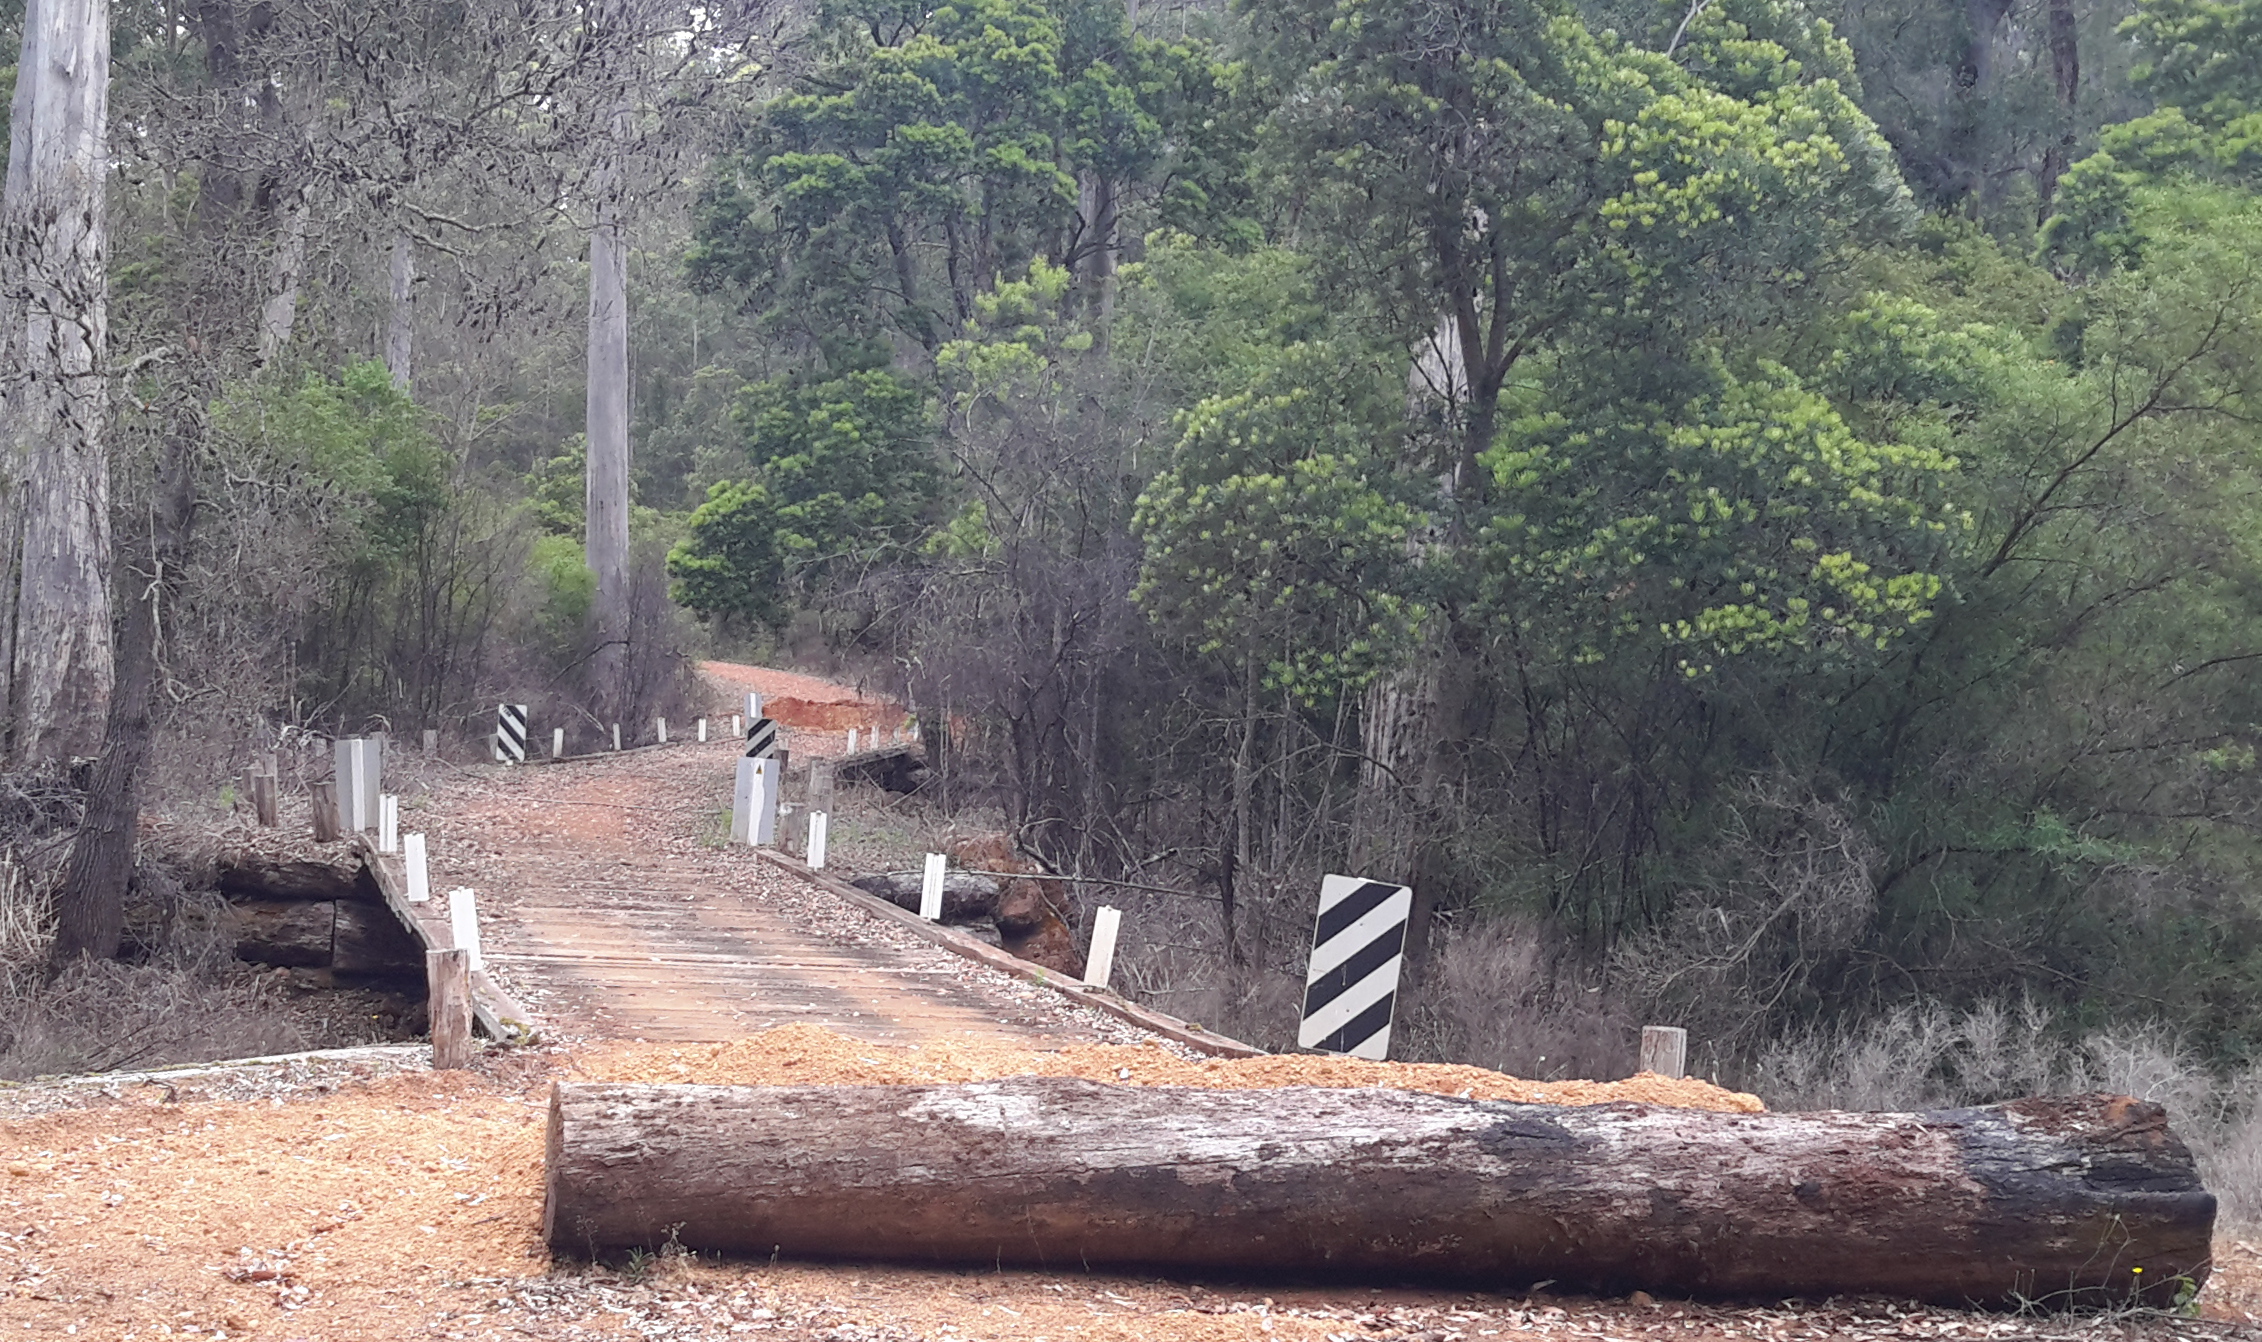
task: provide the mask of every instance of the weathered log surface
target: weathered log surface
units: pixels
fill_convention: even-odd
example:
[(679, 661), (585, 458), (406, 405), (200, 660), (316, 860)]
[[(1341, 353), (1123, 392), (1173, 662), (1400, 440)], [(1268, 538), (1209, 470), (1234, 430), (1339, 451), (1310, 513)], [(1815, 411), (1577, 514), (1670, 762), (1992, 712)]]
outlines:
[(248, 962), (289, 967), (328, 966), (332, 961), (337, 904), (329, 901), (236, 901), (229, 908), (237, 958)]
[[(999, 883), (995, 878), (959, 871), (948, 871), (945, 876), (941, 922), (952, 925), (994, 920), (998, 910)], [(917, 912), (920, 907), (924, 873), (916, 871), (897, 871), (860, 875), (850, 882), (856, 887), (907, 910)]]
[(703, 1250), (990, 1265), (1109, 1266), (1456, 1278), (1514, 1290), (1546, 1278), (1585, 1290), (1772, 1297), (1873, 1293), (1957, 1305), (2163, 1303), (2206, 1275), (2215, 1205), (2158, 1105), (2097, 1095), (1913, 1114), (1726, 1114), (1638, 1105), (1556, 1108), (1378, 1090), (1209, 1090), (1112, 1086), (1069, 1078), (1019, 1078), (964, 1086), (783, 1088), (566, 1084), (555, 1088), (549, 1122), (545, 1236), (562, 1253), (679, 1242)]
[(863, 783), (879, 787), (892, 793), (907, 794), (915, 791), (931, 777), (923, 751), (917, 744), (906, 743), (839, 756), (834, 762), (835, 776), (840, 783)]
[(341, 901), (336, 906), (332, 967), (343, 973), (377, 975), (424, 974), (426, 950), (422, 941), (411, 932), (383, 905)]
[(362, 883), (362, 866), (349, 858), (338, 862), (274, 857), (248, 849), (230, 849), (215, 856), (214, 881), (220, 892), (231, 897), (272, 900), (335, 900), (378, 897), (373, 887)]

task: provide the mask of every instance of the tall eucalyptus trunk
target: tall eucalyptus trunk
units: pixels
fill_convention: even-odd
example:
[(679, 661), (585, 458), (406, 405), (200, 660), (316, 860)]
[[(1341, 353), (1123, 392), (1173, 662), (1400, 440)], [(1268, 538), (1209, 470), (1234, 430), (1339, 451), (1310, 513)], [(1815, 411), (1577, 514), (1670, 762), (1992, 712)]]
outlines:
[(610, 189), (601, 192), (590, 237), (590, 297), (587, 344), (585, 558), (597, 581), (592, 623), (596, 648), (591, 660), (591, 673), (599, 701), (611, 711), (622, 707), (629, 635), (629, 378), (626, 261), (619, 203)]
[(27, 9), (11, 133), (11, 162), (0, 204), (0, 265), (7, 302), (0, 360), (8, 378), (0, 434), (6, 454), (6, 591), (12, 647), (6, 670), (10, 757), (20, 762), (58, 761), (99, 751), (113, 683), (109, 577), (111, 557), (107, 428), (106, 137), (110, 52), (108, 0), (32, 0)]
[(384, 360), (394, 387), (407, 391), (412, 381), (415, 257), (413, 240), (405, 230), (395, 232), (392, 242), (389, 272), (390, 290), (384, 350)]

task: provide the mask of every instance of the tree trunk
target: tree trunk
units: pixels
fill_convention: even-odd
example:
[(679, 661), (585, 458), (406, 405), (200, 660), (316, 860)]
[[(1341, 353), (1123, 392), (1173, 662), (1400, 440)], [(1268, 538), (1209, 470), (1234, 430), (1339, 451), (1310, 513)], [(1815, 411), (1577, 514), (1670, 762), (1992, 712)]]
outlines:
[(403, 230), (395, 233), (392, 243), (390, 262), (390, 292), (384, 358), (394, 386), (405, 391), (411, 386), (412, 374), (415, 259), (413, 239)]
[(1916, 1114), (1731, 1114), (1636, 1105), (1558, 1108), (1370, 1089), (1205, 1090), (1030, 1077), (963, 1086), (777, 1088), (560, 1084), (548, 1120), (545, 1236), (556, 1251), (681, 1245), (689, 1249), (982, 1265), (1107, 1266), (1458, 1278), (1510, 1290), (1541, 1279), (1610, 1294), (1632, 1288), (1689, 1296), (1874, 1294), (1957, 1305), (2171, 1303), (2183, 1283), (2205, 1280), (2216, 1204), (2158, 1106), (2105, 1095)]
[(2054, 83), (2062, 123), (2057, 140), (2046, 150), (2038, 175), (2038, 226), (2050, 217), (2059, 180), (2071, 161), (2076, 142), (2079, 83), (2078, 22), (2070, 0), (2048, 0), (2048, 40)]
[(302, 189), (287, 192), (280, 208), (280, 233), (269, 265), (268, 298), (261, 308), (256, 362), (263, 367), (278, 357), (287, 345), (294, 329), (304, 270), (309, 210), (308, 194)]
[(592, 623), (596, 647), (590, 666), (601, 713), (622, 711), (629, 630), (629, 536), (628, 323), (625, 256), (617, 201), (603, 200), (590, 236), (590, 290), (586, 416), (587, 474), (585, 555), (597, 581)]
[(11, 672), (11, 756), (20, 761), (57, 761), (98, 751), (113, 683), (109, 582), (111, 556), (106, 428), (106, 131), (110, 41), (107, 0), (37, 0), (27, 13), (6, 194), (0, 201), (0, 251), (7, 253), (9, 362), (5, 430), (11, 499), (16, 586)]
[(154, 575), (132, 613), (120, 624), (117, 693), (110, 699), (101, 753), (94, 770), (85, 815), (75, 838), (58, 899), (59, 927), (51, 962), (58, 967), (77, 957), (114, 958), (120, 946), (125, 895), (135, 865), (141, 772), (150, 748), (161, 623), (194, 518), (195, 488), (192, 454), (201, 441), (202, 396), (187, 393), (174, 413), (164, 468), (153, 503), (146, 563)]

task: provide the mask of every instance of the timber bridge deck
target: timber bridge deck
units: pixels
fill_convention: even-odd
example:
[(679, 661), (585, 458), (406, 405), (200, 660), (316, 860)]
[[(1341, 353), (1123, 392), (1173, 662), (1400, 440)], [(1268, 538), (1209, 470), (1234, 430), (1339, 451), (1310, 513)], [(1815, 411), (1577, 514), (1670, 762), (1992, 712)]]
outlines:
[[(447, 945), (441, 899), (456, 886), (476, 890), (486, 972), (481, 1016), (516, 1015), (548, 1036), (720, 1042), (799, 1021), (879, 1043), (988, 1038), (1040, 1047), (1165, 1035), (1217, 1054), (1254, 1052), (1169, 1018), (1046, 976), (961, 932), (929, 925), (776, 852), (726, 843), (737, 742), (724, 739), (588, 757), (551, 766), (466, 770), (403, 808), (399, 829), (427, 835), (433, 904), (418, 907), (420, 931), (429, 944)], [(391, 885), (398, 885), (399, 858), (379, 858), (364, 845)]]

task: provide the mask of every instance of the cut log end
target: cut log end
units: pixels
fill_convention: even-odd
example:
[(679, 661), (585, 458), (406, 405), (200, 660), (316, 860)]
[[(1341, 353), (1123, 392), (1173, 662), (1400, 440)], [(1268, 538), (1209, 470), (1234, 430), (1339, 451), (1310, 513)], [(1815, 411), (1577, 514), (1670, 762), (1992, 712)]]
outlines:
[(2206, 1278), (2216, 1204), (2158, 1106), (2100, 1095), (1920, 1114), (1727, 1114), (1636, 1105), (1554, 1108), (1381, 1090), (1220, 1091), (1107, 1085), (1068, 1078), (1022, 1078), (963, 1086), (783, 1088), (561, 1084), (549, 1111), (545, 1235), (555, 1251), (573, 1255), (664, 1243), (720, 1252), (912, 1261), (1439, 1278), (1513, 1289), (1547, 1278), (1571, 1288), (1720, 1298), (1881, 1294), (1961, 1306), (2171, 1304)]

